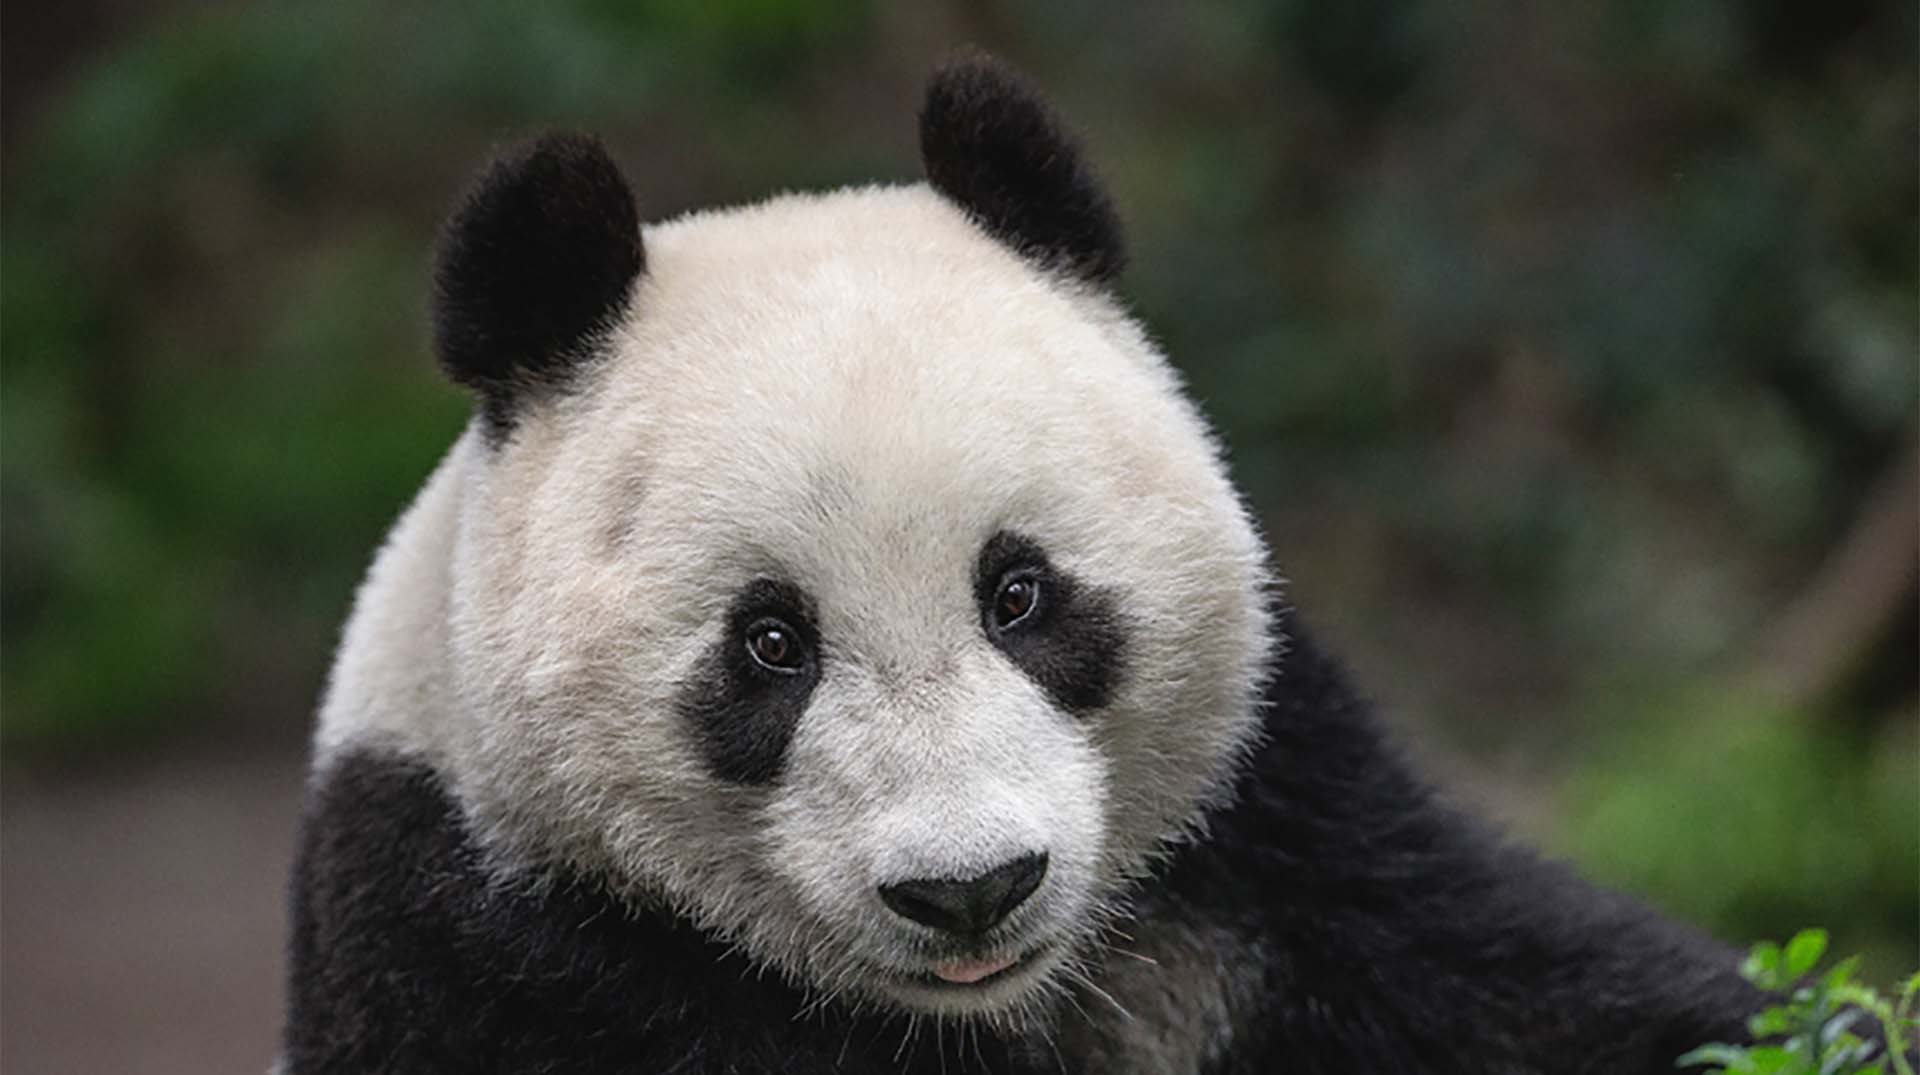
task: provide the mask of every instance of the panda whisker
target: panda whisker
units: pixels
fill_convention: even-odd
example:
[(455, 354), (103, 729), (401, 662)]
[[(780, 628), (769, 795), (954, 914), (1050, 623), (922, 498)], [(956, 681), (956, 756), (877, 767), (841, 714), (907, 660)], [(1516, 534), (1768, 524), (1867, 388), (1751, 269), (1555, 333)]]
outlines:
[(850, 1020), (847, 1032), (835, 1060), (835, 1068), (838, 1069), (844, 1065), (855, 1031), (859, 1026), (858, 1022)]
[[(1134, 960), (1155, 967), (1160, 967), (1159, 960), (1102, 938), (1095, 941), (1101, 951)], [(1105, 931), (1130, 943), (1137, 943), (1132, 937), (1116, 929), (1109, 928)]]
[(1044, 1042), (1055, 1059), (1056, 1069), (1061, 1075), (1068, 1075), (1067, 1064), (1053, 1033), (1043, 1033), (1042, 1037)]
[(1064, 999), (1075, 1011), (1085, 1023), (1091, 1025), (1093, 1021), (1091, 1016), (1081, 1004), (1071, 989), (1062, 989), (1061, 994)]
[(915, 1012), (908, 1015), (905, 1028), (899, 1045), (896, 1049), (892, 1058), (894, 1063), (898, 1064), (906, 1054), (908, 1047), (918, 1028), (919, 1013)]
[(1090, 976), (1077, 967), (1065, 972), (1082, 987), (1108, 1003), (1125, 1019), (1130, 1022), (1134, 1018), (1131, 1012), (1108, 992), (1095, 983)]

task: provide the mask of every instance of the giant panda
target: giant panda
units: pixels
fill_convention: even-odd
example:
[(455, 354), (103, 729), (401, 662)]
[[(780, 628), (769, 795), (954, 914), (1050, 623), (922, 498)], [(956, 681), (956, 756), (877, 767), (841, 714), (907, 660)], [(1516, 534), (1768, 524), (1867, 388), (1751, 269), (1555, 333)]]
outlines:
[(1073, 139), (1031, 84), (994, 59), (970, 53), (935, 72), (919, 115), (926, 183), (799, 194), (642, 226), (625, 179), (597, 141), (552, 135), (502, 154), (479, 175), (443, 230), (432, 299), (438, 360), (476, 399), (474, 417), (387, 540), (359, 593), (322, 706), (292, 885), (288, 1015), (279, 1064), (287, 1072), (651, 1072), (1656, 1073), (1697, 1043), (1734, 1038), (1762, 1000), (1715, 942), (1510, 843), (1444, 803), (1403, 761), (1343, 672), (1284, 598), (1216, 441), (1162, 354), (1113, 294), (1125, 255), (1114, 209)]

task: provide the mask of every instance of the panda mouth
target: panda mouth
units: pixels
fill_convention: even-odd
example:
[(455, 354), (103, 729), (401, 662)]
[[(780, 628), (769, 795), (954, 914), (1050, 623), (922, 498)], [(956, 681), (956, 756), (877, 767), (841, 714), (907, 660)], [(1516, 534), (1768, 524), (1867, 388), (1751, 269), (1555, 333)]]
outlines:
[(1045, 945), (1018, 954), (985, 959), (959, 959), (944, 961), (912, 977), (918, 984), (941, 991), (956, 991), (978, 989), (1016, 977), (1027, 967), (1033, 964), (1044, 949)]
[(952, 961), (936, 965), (931, 972), (932, 977), (949, 984), (958, 985), (976, 985), (997, 977), (1017, 965), (1022, 960), (1016, 956), (990, 960), (970, 961)]

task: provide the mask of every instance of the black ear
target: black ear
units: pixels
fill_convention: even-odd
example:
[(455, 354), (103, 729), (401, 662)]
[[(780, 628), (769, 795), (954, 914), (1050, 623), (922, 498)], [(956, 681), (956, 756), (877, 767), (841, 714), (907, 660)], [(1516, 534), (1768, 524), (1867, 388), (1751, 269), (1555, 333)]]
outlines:
[(635, 203), (621, 172), (595, 138), (555, 133), (507, 151), (495, 158), (472, 183), (442, 231), (434, 278), (433, 337), (438, 358), (452, 379), (477, 391), (490, 435), (502, 438), (511, 428), (518, 405), (530, 394), (560, 386), (623, 312), (645, 261)]
[(946, 63), (930, 79), (920, 119), (920, 145), (930, 185), (967, 211), (985, 230), (1030, 257), (1096, 283), (1108, 283), (1124, 269), (1125, 251), (1118, 218), (1100, 181), (1082, 159), (1078, 144), (1036, 88), (1019, 73), (985, 53), (969, 53)]

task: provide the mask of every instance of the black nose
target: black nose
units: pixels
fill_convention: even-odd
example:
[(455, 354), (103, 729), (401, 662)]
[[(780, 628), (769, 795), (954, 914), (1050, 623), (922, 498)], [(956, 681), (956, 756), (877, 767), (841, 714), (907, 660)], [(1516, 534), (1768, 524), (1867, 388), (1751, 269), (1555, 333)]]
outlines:
[(911, 880), (880, 886), (879, 893), (885, 904), (899, 915), (926, 926), (958, 933), (981, 934), (1005, 918), (1037, 889), (1047, 870), (1048, 857), (1044, 851), (1020, 857), (970, 880)]

